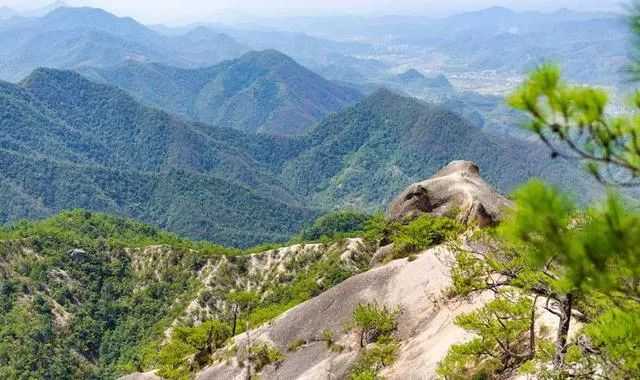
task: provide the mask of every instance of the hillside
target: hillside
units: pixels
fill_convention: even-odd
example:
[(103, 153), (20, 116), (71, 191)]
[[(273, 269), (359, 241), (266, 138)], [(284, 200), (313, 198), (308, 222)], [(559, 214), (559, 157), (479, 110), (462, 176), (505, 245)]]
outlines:
[[(328, 81), (301, 66), (285, 55), (273, 50), (248, 53), (235, 60), (225, 62), (213, 67), (189, 70), (154, 64), (143, 64), (131, 63), (113, 68), (82, 70), (89, 78), (120, 87), (137, 97), (140, 101), (186, 118), (212, 125), (237, 129), (248, 132), (278, 135), (301, 135), (327, 115), (339, 111), (361, 99), (360, 93)], [(189, 34), (206, 33), (206, 30), (194, 30)]]
[[(202, 242), (193, 242), (130, 220), (79, 210), (64, 213), (33, 223), (23, 222), (11, 227), (0, 228), (0, 289), (3, 295), (1, 303), (0, 334), (3, 338), (0, 348), (0, 374), (9, 378), (16, 376), (71, 378), (113, 378), (121, 374), (155, 368), (171, 379), (181, 379), (195, 373), (196, 368), (215, 362), (214, 351), (200, 352), (196, 341), (201, 327), (217, 321), (229, 327), (237, 320), (239, 340), (248, 326), (257, 327), (283, 314), (287, 318), (331, 298), (338, 292), (342, 301), (328, 306), (341, 310), (331, 322), (315, 310), (315, 319), (304, 318), (318, 326), (310, 328), (303, 324), (287, 327), (287, 336), (277, 341), (278, 349), (289, 344), (302, 332), (312, 335), (341, 324), (359, 296), (383, 291), (390, 276), (407, 272), (398, 272), (397, 267), (405, 266), (405, 259), (361, 275), (376, 263), (375, 252), (378, 239), (389, 238), (384, 230), (397, 229), (397, 234), (408, 233), (410, 227), (395, 226), (375, 217), (339, 213), (317, 224), (329, 227), (321, 242), (305, 242), (257, 253), (250, 253)], [(430, 227), (433, 244), (441, 242), (461, 228), (457, 223), (443, 219), (443, 223)], [(401, 292), (406, 302), (420, 293), (419, 289), (437, 277), (417, 275), (424, 263), (421, 259), (411, 264), (416, 292)], [(183, 333), (189, 338), (184, 342), (195, 345), (189, 348), (179, 341)], [(446, 201), (457, 205), (457, 196), (451, 196)], [(195, 354), (195, 362), (189, 363), (184, 357)], [(430, 273), (436, 275), (442, 268), (435, 265)], [(445, 280), (433, 285), (442, 291)], [(353, 224), (342, 222), (357, 219), (361, 222)], [(366, 234), (367, 238), (346, 237)], [(311, 365), (321, 356), (304, 363)], [(220, 378), (213, 374), (202, 378)], [(281, 326), (281, 317), (274, 326)]]
[[(36, 378), (113, 378), (116, 362), (132, 356), (135, 346), (155, 335), (171, 322), (171, 317), (182, 310), (185, 298), (194, 292), (194, 271), (207, 261), (204, 256), (192, 252), (187, 244), (173, 236), (134, 222), (83, 212), (71, 212), (34, 224), (22, 224), (17, 228), (0, 230), (0, 288), (2, 292), (0, 326), (2, 341), (0, 345), (0, 373), (3, 378), (29, 377)], [(169, 246), (141, 249), (136, 247), (150, 244), (174, 244)], [(151, 262), (163, 265), (142, 266), (137, 263)]]
[(598, 195), (600, 190), (581, 173), (560, 161), (549, 162), (547, 151), (540, 146), (487, 134), (450, 111), (385, 91), (379, 91), (356, 105), (328, 117), (307, 135), (295, 138), (283, 138), (185, 122), (176, 117), (141, 104), (122, 90), (92, 82), (73, 72), (39, 69), (19, 84), (0, 83), (1, 126), (0, 131), (0, 158), (3, 162), (0, 185), (4, 191), (0, 197), (0, 216), (3, 222), (50, 215), (61, 210), (78, 207), (129, 216), (198, 239), (206, 239), (230, 245), (246, 246), (268, 241), (284, 241), (322, 210), (346, 207), (376, 211), (403, 187), (429, 175), (446, 162), (456, 159), (470, 159), (484, 165), (486, 178), (505, 193), (532, 177), (539, 176), (576, 192), (584, 199)]
[(448, 109), (427, 104), (415, 99), (397, 95), (387, 90), (380, 90), (353, 107), (329, 117), (314, 129), (306, 139), (308, 146), (300, 155), (286, 164), (282, 177), (289, 185), (318, 203), (370, 209), (389, 202), (392, 195), (408, 184), (428, 176), (446, 163), (455, 160), (468, 160), (476, 162), (484, 169), (484, 177), (505, 194), (531, 177), (540, 177), (588, 199), (602, 191), (580, 171), (562, 160), (549, 161), (549, 153), (543, 146), (485, 133)]
[(0, 229), (0, 335), (0, 375), (4, 378), (22, 377), (68, 379), (88, 378), (113, 379), (119, 374), (131, 372), (149, 365), (144, 358), (160, 347), (167, 329), (191, 325), (202, 318), (229, 316), (229, 308), (217, 309), (229, 291), (239, 291), (252, 284), (263, 291), (272, 290), (275, 284), (266, 280), (273, 276), (280, 276), (281, 265), (290, 268), (286, 278), (282, 277), (278, 283), (282, 290), (291, 292), (299, 298), (278, 300), (265, 299), (258, 305), (254, 317), (256, 321), (264, 321), (311, 297), (311, 293), (293, 293), (291, 289), (308, 289), (316, 294), (333, 285), (329, 280), (323, 285), (306, 288), (313, 277), (324, 278), (330, 273), (334, 276), (330, 281), (340, 282), (362, 266), (356, 262), (357, 252), (343, 261), (338, 257), (353, 248), (339, 244), (328, 246), (317, 244), (295, 246), (280, 250), (251, 255), (207, 243), (195, 243), (133, 221), (83, 211), (63, 212), (50, 219)]
[[(299, 149), (298, 144), (267, 137), (257, 138), (230, 130), (191, 125), (165, 113), (141, 105), (121, 90), (93, 83), (72, 72), (41, 69), (35, 72), (19, 85), (4, 83), (0, 86), (3, 117), (0, 130), (3, 166), (0, 182), (7, 191), (2, 194), (2, 221), (45, 216), (63, 209), (81, 207), (93, 210), (129, 215), (195, 238), (206, 238), (234, 245), (249, 245), (264, 241), (284, 240), (315, 213), (302, 207), (298, 197), (287, 190), (272, 172)], [(251, 220), (253, 228), (250, 232), (243, 227)], [(199, 209), (198, 217), (192, 212)]]

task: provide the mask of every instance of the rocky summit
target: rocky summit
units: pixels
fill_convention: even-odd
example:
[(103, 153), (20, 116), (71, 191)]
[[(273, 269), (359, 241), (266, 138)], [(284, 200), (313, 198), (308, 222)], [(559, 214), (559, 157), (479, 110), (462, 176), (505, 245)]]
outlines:
[(388, 216), (393, 219), (398, 220), (412, 219), (424, 213), (440, 216), (457, 214), (460, 221), (465, 224), (474, 223), (482, 227), (494, 224), (501, 220), (504, 210), (512, 205), (511, 202), (486, 183), (480, 175), (480, 169), (475, 163), (468, 161), (454, 161), (443, 168), (434, 176), (427, 180), (413, 184), (401, 193), (391, 204), (388, 211)]

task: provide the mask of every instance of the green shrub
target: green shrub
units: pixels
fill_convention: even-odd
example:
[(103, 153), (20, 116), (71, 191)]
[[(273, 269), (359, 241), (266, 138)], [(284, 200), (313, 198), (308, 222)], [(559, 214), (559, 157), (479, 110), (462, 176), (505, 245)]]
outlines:
[(328, 348), (330, 348), (333, 346), (335, 337), (334, 338), (334, 333), (333, 331), (329, 329), (325, 329), (322, 333), (322, 340), (326, 342)]
[(290, 352), (294, 352), (298, 350), (301, 347), (306, 344), (306, 341), (302, 339), (295, 339), (288, 344), (288, 346), (287, 350)]
[[(180, 380), (184, 378), (188, 378), (190, 373), (195, 369), (201, 368), (208, 364), (214, 351), (223, 346), (227, 339), (231, 337), (231, 329), (229, 325), (223, 322), (215, 320), (207, 321), (196, 327), (177, 327), (173, 332), (171, 339), (168, 344), (162, 347), (158, 356), (158, 360), (160, 367), (159, 374), (163, 377), (172, 380)], [(193, 356), (192, 364), (190, 364), (188, 359)]]
[(399, 348), (399, 343), (395, 338), (388, 336), (380, 338), (375, 344), (368, 347), (360, 353), (358, 359), (351, 370), (350, 380), (375, 379), (380, 379), (378, 372), (382, 369), (390, 365), (396, 360)]
[(367, 222), (372, 217), (362, 213), (350, 211), (339, 211), (324, 215), (319, 218), (309, 227), (302, 231), (299, 237), (302, 241), (307, 241), (328, 240), (334, 240), (337, 238), (343, 238), (349, 236), (353, 236), (363, 231)]
[(424, 215), (405, 225), (400, 227), (393, 239), (394, 245), (394, 258), (401, 258), (439, 244), (454, 238), (462, 231), (461, 225), (454, 220), (446, 217), (436, 217), (428, 215)]
[(260, 342), (252, 345), (249, 349), (249, 359), (253, 366), (253, 369), (258, 373), (265, 367), (268, 365), (273, 364), (280, 362), (286, 358), (279, 350), (268, 343), (264, 342)]
[(352, 317), (352, 325), (359, 331), (360, 339), (360, 346), (365, 347), (370, 342), (375, 342), (380, 338), (389, 336), (397, 329), (397, 318), (401, 312), (397, 309), (393, 311), (386, 306), (380, 306), (375, 303), (369, 303), (367, 304), (360, 304), (354, 309)]

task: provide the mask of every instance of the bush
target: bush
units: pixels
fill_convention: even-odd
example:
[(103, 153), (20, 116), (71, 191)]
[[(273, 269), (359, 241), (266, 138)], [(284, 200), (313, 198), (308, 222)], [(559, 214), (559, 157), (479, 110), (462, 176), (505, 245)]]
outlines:
[(258, 373), (265, 367), (268, 365), (280, 362), (285, 359), (285, 356), (276, 348), (269, 344), (265, 342), (256, 343), (249, 348), (249, 359), (253, 366), (254, 370)]
[[(227, 339), (231, 337), (231, 329), (228, 324), (216, 320), (212, 320), (195, 327), (176, 327), (168, 344), (162, 347), (158, 356), (160, 368), (160, 375), (168, 379), (179, 379), (188, 378), (190, 373), (194, 368), (191, 367), (201, 368), (208, 364), (211, 356), (215, 350), (223, 346)], [(186, 358), (193, 355), (193, 363), (190, 366)]]
[(364, 229), (367, 222), (371, 217), (366, 214), (350, 211), (340, 211), (327, 214), (317, 219), (313, 225), (303, 231), (300, 235), (301, 240), (306, 241), (315, 241), (323, 239), (332, 239), (345, 237), (350, 235), (352, 236), (357, 233), (361, 233)]
[(382, 338), (376, 343), (362, 352), (351, 371), (350, 379), (353, 380), (379, 379), (378, 372), (385, 367), (389, 366), (396, 360), (399, 347), (399, 344), (395, 338), (388, 336)]
[(399, 310), (392, 310), (385, 306), (380, 306), (375, 303), (371, 304), (359, 304), (355, 309), (352, 316), (352, 322), (355, 328), (359, 330), (360, 338), (360, 346), (365, 347), (367, 343), (376, 341), (382, 337), (390, 336), (397, 329), (397, 318), (400, 312)]
[(287, 350), (290, 352), (294, 352), (298, 350), (301, 347), (306, 344), (305, 340), (301, 339), (296, 339), (289, 343)]
[(394, 245), (394, 258), (402, 258), (414, 253), (455, 238), (462, 230), (461, 225), (454, 220), (446, 217), (436, 217), (429, 215), (423, 215), (407, 225), (401, 226), (393, 239)]

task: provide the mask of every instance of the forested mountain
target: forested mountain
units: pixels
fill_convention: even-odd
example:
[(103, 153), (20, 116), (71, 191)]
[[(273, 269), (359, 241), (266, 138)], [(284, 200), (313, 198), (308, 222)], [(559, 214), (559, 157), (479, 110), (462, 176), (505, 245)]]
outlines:
[(40, 18), (32, 18), (14, 19), (0, 24), (0, 56), (2, 60), (0, 67), (0, 79), (15, 81), (21, 79), (37, 67), (45, 67), (69, 69), (86, 66), (101, 67), (113, 65), (131, 60), (141, 62), (160, 62), (188, 67), (212, 65), (226, 59), (237, 57), (249, 49), (228, 36), (217, 33), (200, 33), (196, 31), (189, 34), (169, 37), (160, 34), (142, 25), (130, 18), (119, 18), (101, 9), (58, 7)]
[(448, 161), (460, 159), (475, 161), (483, 167), (483, 176), (499, 189), (507, 193), (519, 184), (532, 177), (541, 177), (587, 199), (599, 193), (600, 189), (585, 178), (584, 174), (563, 160), (549, 161), (549, 152), (542, 146), (484, 132), (457, 114), (443, 107), (433, 106), (415, 99), (398, 95), (383, 89), (373, 94), (357, 105), (338, 114), (330, 116), (305, 137), (308, 148), (285, 166), (283, 179), (304, 195), (312, 197), (317, 203), (369, 208), (377, 204), (384, 204), (405, 185), (428, 176)]
[[(266, 240), (279, 240), (287, 237), (314, 213), (300, 206), (298, 198), (287, 191), (273, 172), (300, 149), (298, 143), (267, 137), (256, 138), (226, 129), (189, 124), (167, 114), (141, 105), (121, 90), (93, 83), (72, 72), (43, 69), (36, 71), (18, 85), (2, 83), (0, 96), (2, 165), (2, 217), (4, 221), (47, 215), (58, 210), (78, 207), (129, 215), (198, 238), (206, 237), (231, 244), (251, 244)], [(255, 217), (251, 231), (239, 228)]]
[[(361, 95), (356, 91), (330, 82), (301, 66), (287, 56), (274, 50), (250, 52), (235, 60), (227, 61), (212, 67), (196, 69), (182, 69), (156, 64), (128, 63), (118, 67), (98, 69), (85, 69), (80, 71), (90, 78), (117, 86), (132, 94), (142, 102), (165, 110), (191, 120), (199, 121), (212, 125), (237, 129), (248, 132), (278, 135), (300, 135), (330, 113), (339, 111), (360, 99)], [(195, 30), (189, 36), (207, 32)]]
[[(90, 81), (73, 72), (39, 68), (18, 85), (1, 83), (1, 112), (0, 143), (3, 172), (0, 180), (2, 221), (45, 216), (62, 209), (79, 208), (127, 215), (196, 238), (205, 238), (226, 244), (246, 246), (260, 242), (286, 239), (319, 211), (347, 205), (370, 210), (378, 208), (403, 186), (429, 175), (445, 163), (454, 159), (471, 159), (484, 165), (486, 178), (505, 192), (531, 177), (540, 176), (588, 198), (599, 191), (560, 161), (548, 163), (548, 153), (538, 146), (487, 134), (453, 112), (382, 89), (356, 105), (329, 116), (306, 135), (294, 138), (275, 137), (185, 121), (164, 112), (144, 106), (120, 89)], [(268, 57), (281, 55), (267, 52)]]

